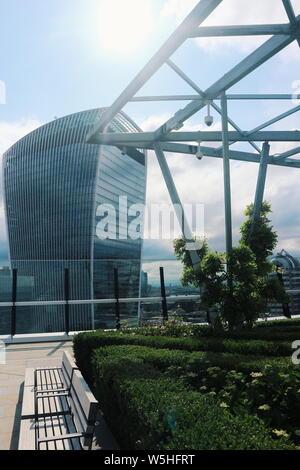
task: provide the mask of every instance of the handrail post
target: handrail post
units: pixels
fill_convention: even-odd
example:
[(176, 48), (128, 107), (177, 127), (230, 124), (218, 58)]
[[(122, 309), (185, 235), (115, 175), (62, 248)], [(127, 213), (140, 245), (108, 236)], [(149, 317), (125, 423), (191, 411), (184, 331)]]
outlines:
[(65, 331), (66, 335), (69, 335), (70, 328), (69, 319), (69, 296), (70, 298), (69, 289), (69, 269), (67, 268), (65, 268), (64, 275), (64, 288), (65, 306)]
[(13, 269), (12, 272), (12, 300), (11, 319), (11, 337), (15, 336), (16, 332), (16, 306), (15, 304), (17, 300), (17, 269)]
[(121, 327), (120, 318), (120, 312), (119, 293), (119, 280), (118, 269), (116, 268), (114, 268), (114, 291), (116, 302), (116, 306), (115, 310), (116, 316), (116, 328), (118, 331)]
[(162, 267), (160, 267), (160, 281), (161, 287), (162, 305), (162, 311), (163, 321), (168, 321), (168, 310), (166, 294), (165, 285), (164, 272), (164, 268)]

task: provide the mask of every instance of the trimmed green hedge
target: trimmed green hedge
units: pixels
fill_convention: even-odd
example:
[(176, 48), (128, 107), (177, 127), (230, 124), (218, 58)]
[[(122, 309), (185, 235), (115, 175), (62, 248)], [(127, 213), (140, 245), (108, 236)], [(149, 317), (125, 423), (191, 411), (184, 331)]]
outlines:
[(178, 324), (167, 323), (166, 325), (157, 327), (153, 326), (143, 327), (133, 329), (129, 332), (133, 335), (133, 333), (145, 336), (155, 336), (174, 337), (178, 338), (183, 337), (189, 337), (202, 340), (206, 338), (213, 338), (241, 340), (247, 340), (280, 341), (287, 341), (291, 342), (300, 337), (300, 321), (279, 325), (274, 322), (272, 324), (269, 328), (258, 325), (250, 329), (245, 327), (237, 332), (213, 331), (208, 325)]
[(260, 328), (278, 326), (280, 327), (299, 326), (300, 322), (300, 315), (299, 315), (297, 316), (296, 316), (291, 319), (273, 320), (257, 322), (256, 325), (256, 326)]
[(187, 367), (191, 371), (197, 373), (210, 367), (218, 366), (220, 369), (229, 370), (234, 369), (245, 374), (262, 370), (266, 365), (271, 366), (275, 366), (283, 372), (287, 372), (294, 369), (289, 357), (283, 357), (269, 358), (257, 356), (252, 356), (236, 355), (228, 353), (215, 353), (198, 351), (192, 352), (181, 350), (159, 349), (136, 345), (122, 345), (120, 346), (108, 346), (101, 349), (104, 356), (111, 355), (122, 357), (139, 358), (161, 371), (165, 371), (169, 367)]
[(218, 352), (242, 355), (263, 356), (271, 357), (290, 356), (292, 351), (290, 342), (253, 341), (211, 338), (196, 339), (187, 337), (183, 338), (177, 338), (158, 336), (143, 336), (135, 334), (126, 334), (119, 332), (107, 332), (99, 330), (95, 332), (81, 333), (75, 336), (73, 345), (75, 358), (78, 365), (87, 381), (91, 384), (92, 371), (91, 364), (91, 356), (93, 351), (99, 347), (115, 345), (138, 345), (161, 349), (180, 350), (192, 352), (197, 351)]
[(236, 334), (226, 334), (225, 337), (227, 338), (243, 340), (245, 339), (250, 340), (276, 341), (280, 341), (291, 342), (299, 338), (300, 338), (300, 326), (293, 326), (281, 328), (275, 326), (271, 328), (253, 328), (252, 330), (248, 330), (242, 331)]
[[(102, 348), (94, 352), (92, 361), (95, 379), (95, 392), (98, 399), (111, 428), (123, 449), (184, 450), (249, 450), (294, 449), (293, 445), (285, 438), (274, 440), (263, 422), (251, 416), (234, 416), (224, 408), (219, 401), (192, 391), (182, 380), (166, 377), (151, 365), (143, 362), (141, 358), (132, 356), (135, 349), (131, 349), (131, 355), (124, 356), (123, 348)], [(174, 351), (168, 351), (169, 356), (175, 357)]]

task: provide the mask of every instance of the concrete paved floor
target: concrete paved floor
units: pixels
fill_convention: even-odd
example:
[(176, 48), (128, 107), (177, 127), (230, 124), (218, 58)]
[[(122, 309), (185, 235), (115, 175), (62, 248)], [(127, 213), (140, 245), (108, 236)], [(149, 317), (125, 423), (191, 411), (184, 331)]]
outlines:
[[(56, 366), (61, 360), (63, 351), (67, 351), (72, 352), (72, 341), (29, 344), (14, 344), (6, 346), (6, 363), (0, 366), (0, 450), (16, 450), (18, 446), (20, 421), (22, 402), (24, 376), (26, 367), (47, 367)], [(95, 436), (94, 450), (117, 450), (118, 446), (110, 432), (101, 414), (99, 413)]]

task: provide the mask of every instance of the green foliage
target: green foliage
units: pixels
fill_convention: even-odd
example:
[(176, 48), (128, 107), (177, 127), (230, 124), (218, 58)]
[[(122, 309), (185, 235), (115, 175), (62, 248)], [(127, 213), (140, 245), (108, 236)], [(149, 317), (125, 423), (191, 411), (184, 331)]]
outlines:
[[(174, 250), (178, 259), (183, 263), (185, 267), (190, 268), (192, 268), (193, 265), (189, 254), (187, 250), (186, 249), (186, 242), (183, 238), (179, 238), (179, 239), (174, 240), (173, 247), (174, 245)], [(196, 251), (200, 259), (201, 259), (207, 254), (208, 250), (208, 245), (206, 240), (195, 237), (194, 241), (200, 248)]]
[(273, 269), (271, 264), (267, 259), (272, 253), (276, 246), (278, 237), (272, 226), (270, 226), (270, 220), (268, 216), (271, 212), (271, 205), (267, 201), (263, 201), (260, 217), (252, 224), (252, 220), (254, 205), (250, 204), (246, 209), (245, 214), (247, 218), (240, 229), (241, 237), (240, 243), (249, 247), (255, 255), (258, 268), (261, 276), (267, 275)]
[(212, 394), (221, 400), (225, 407), (235, 415), (251, 414), (260, 418), (273, 430), (283, 431), (283, 435), (290, 437), (297, 443), (300, 443), (298, 432), (300, 416), (300, 402), (299, 398), (300, 374), (296, 368), (284, 371), (277, 365), (271, 364), (267, 364), (258, 372), (253, 371), (249, 375), (235, 370), (225, 370), (218, 367), (212, 367), (206, 370), (207, 374), (202, 379), (202, 385), (199, 389), (204, 393), (210, 395)]
[(137, 345), (150, 347), (160, 349), (164, 349), (190, 351), (203, 351), (228, 353), (245, 355), (272, 356), (290, 356), (291, 352), (291, 346), (290, 342), (280, 342), (256, 340), (242, 340), (226, 338), (205, 337), (201, 338), (187, 337), (181, 337), (175, 338), (166, 336), (140, 335), (135, 333), (131, 334), (119, 332), (107, 332), (100, 330), (96, 332), (78, 334), (74, 338), (73, 348), (76, 361), (86, 380), (91, 385), (93, 381), (92, 376), (91, 356), (94, 350), (100, 347), (115, 345)]
[(296, 371), (298, 369), (291, 364), (290, 358), (284, 357), (272, 357), (267, 358), (262, 356), (248, 355), (240, 355), (229, 353), (218, 353), (199, 351), (192, 352), (181, 350), (157, 349), (149, 347), (132, 345), (125, 345), (123, 346), (109, 346), (97, 349), (97, 351), (102, 351), (103, 356), (107, 356), (130, 357), (141, 360), (145, 363), (154, 367), (160, 371), (165, 372), (171, 368), (177, 371), (180, 369), (192, 374), (196, 374), (200, 375), (212, 366), (218, 366), (226, 370), (236, 369), (241, 372), (248, 373), (261, 370), (267, 365), (277, 366), (284, 373)]
[(299, 320), (276, 320), (278, 321), (259, 322), (252, 328), (246, 328), (246, 327), (234, 332), (221, 330), (221, 331), (212, 330), (210, 326), (206, 325), (174, 323), (168, 322), (164, 322), (154, 325), (150, 325), (133, 329), (127, 331), (127, 333), (149, 336), (161, 336), (184, 337), (189, 337), (198, 338), (209, 337), (237, 339), (249, 339), (271, 341), (293, 341), (300, 336), (300, 324)]
[[(300, 321), (258, 323), (255, 328), (233, 333), (225, 332), (219, 337), (211, 336), (211, 330), (206, 326), (188, 326), (175, 324), (176, 330), (164, 324), (159, 328), (143, 328), (124, 332), (102, 331), (78, 334), (74, 339), (74, 350), (76, 361), (90, 385), (94, 390), (107, 420), (122, 448), (167, 450), (218, 449), (293, 449), (292, 441), (299, 445), (300, 396), (299, 369), (291, 364), (291, 340), (298, 338), (300, 329)], [(290, 342), (274, 341), (277, 335), (280, 340), (285, 339)], [(176, 337), (166, 336), (175, 331)], [(261, 339), (250, 341), (252, 336)]]
[(260, 217), (252, 223), (253, 204), (247, 207), (245, 214), (247, 218), (241, 228), (241, 239), (238, 246), (233, 248), (229, 254), (210, 252), (206, 242), (201, 252), (199, 265), (194, 269), (191, 263), (185, 241), (182, 237), (174, 241), (175, 256), (184, 264), (182, 284), (202, 287), (202, 309), (216, 308), (220, 315), (221, 320), (231, 331), (240, 328), (244, 323), (251, 327), (260, 315), (265, 314), (268, 310), (268, 304), (272, 301), (283, 303), (288, 302), (288, 297), (285, 293), (284, 289), (277, 279), (268, 277), (273, 268), (268, 258), (276, 246), (277, 236), (272, 227), (268, 218), (271, 208), (269, 203), (264, 201)]
[[(284, 437), (274, 440), (270, 432), (260, 419), (245, 414), (241, 416), (235, 416), (222, 406), (222, 402), (214, 397), (195, 392), (180, 378), (168, 377), (135, 354), (139, 354), (138, 349), (132, 348), (129, 352), (123, 347), (116, 348), (102, 348), (94, 352), (92, 364), (94, 369), (95, 385), (95, 392), (111, 428), (117, 437), (122, 448), (127, 449), (177, 450), (192, 449), (232, 449), (236, 450), (243, 449), (293, 449), (293, 445)], [(147, 356), (146, 348), (141, 348), (141, 355)], [(175, 357), (176, 353), (168, 351), (167, 355)]]
[(284, 331), (293, 331), (295, 327), (296, 327), (300, 326), (300, 316), (296, 317), (292, 318), (294, 319), (289, 319), (271, 320), (257, 323), (255, 327), (262, 328), (272, 328), (272, 331), (276, 329), (282, 331), (284, 327)]

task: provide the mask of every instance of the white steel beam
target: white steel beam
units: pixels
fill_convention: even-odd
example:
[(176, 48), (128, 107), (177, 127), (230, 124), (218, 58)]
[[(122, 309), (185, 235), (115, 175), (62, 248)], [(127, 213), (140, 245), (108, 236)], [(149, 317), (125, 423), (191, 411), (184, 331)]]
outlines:
[(266, 141), (263, 145), (259, 170), (257, 181), (256, 191), (255, 198), (253, 213), (252, 221), (253, 223), (259, 218), (261, 211), (263, 201), (265, 186), (269, 156), (270, 146)]
[[(227, 94), (227, 101), (230, 100), (292, 100), (290, 99), (300, 100), (300, 94), (237, 94)], [(199, 95), (167, 95), (157, 96), (138, 96), (131, 99), (130, 102), (143, 102), (166, 101), (203, 101), (203, 98)], [(220, 100), (220, 96), (214, 99), (216, 100)]]
[(264, 123), (258, 126), (252, 130), (245, 133), (244, 135), (250, 136), (254, 133), (263, 129), (270, 125), (271, 125), (289, 116), (299, 111), (300, 109), (300, 105), (297, 106), (283, 113)]
[[(160, 142), (161, 149), (165, 152), (170, 152), (174, 154), (196, 155), (199, 146), (194, 145), (170, 142)], [(256, 153), (246, 152), (245, 151), (229, 150), (229, 157), (231, 160), (248, 162), (260, 163), (260, 155)], [(269, 165), (282, 166), (296, 168), (300, 168), (300, 160), (287, 158), (284, 161), (275, 156), (270, 156), (269, 161)], [(206, 157), (223, 159), (222, 149), (212, 147), (200, 146), (201, 151)], [(148, 150), (154, 150), (154, 142), (140, 142), (138, 147)], [(123, 145), (125, 148), (132, 147), (136, 148), (136, 143), (127, 143)], [(300, 146), (299, 151), (300, 153)]]
[[(174, 182), (166, 159), (161, 147), (159, 143), (154, 143), (154, 149), (159, 165), (171, 199), (172, 203), (174, 207), (177, 218), (181, 228), (184, 239), (190, 244), (195, 245), (193, 242), (193, 236), (187, 220), (185, 214), (184, 208), (182, 204)], [(196, 267), (199, 263), (199, 257), (195, 249), (190, 249), (189, 251), (192, 263)]]
[(295, 15), (293, 7), (290, 0), (282, 0), (283, 4), (290, 22), (292, 32), (298, 32), (297, 37), (297, 41), (300, 47), (300, 35), (299, 26), (297, 22), (297, 19)]
[[(198, 92), (201, 97), (205, 100), (205, 96), (203, 90), (201, 90), (183, 71), (170, 59), (166, 62), (172, 70), (176, 73), (187, 83), (196, 91)], [(231, 126), (241, 134), (242, 134), (242, 130), (239, 127), (231, 118), (227, 116), (228, 122)], [(220, 107), (213, 102), (210, 103), (212, 107), (218, 114), (222, 116), (222, 111)], [(250, 146), (251, 144), (253, 148), (260, 153), (260, 149), (258, 148), (256, 144), (255, 144), (249, 140)]]
[[(292, 35), (290, 36), (282, 35), (277, 35), (272, 37), (263, 44), (217, 81), (205, 91), (205, 96), (209, 99), (215, 99), (223, 91), (227, 90), (269, 59), (274, 55), (290, 44), (296, 38)], [(196, 100), (188, 104), (183, 109), (179, 111), (163, 125), (159, 127), (155, 133), (155, 139), (159, 140), (161, 135), (169, 133), (180, 124), (182, 124), (193, 115), (203, 108), (204, 104)]]
[[(140, 133), (105, 133), (95, 136), (92, 141), (93, 143), (114, 145), (129, 142), (133, 142), (137, 144), (136, 147), (138, 148), (141, 142), (154, 142), (156, 137), (156, 132), (142, 132)], [(161, 135), (160, 140), (162, 142), (220, 142), (223, 140), (221, 131), (210, 131), (188, 132), (183, 132), (179, 131)], [(273, 141), (293, 142), (300, 141), (300, 131), (296, 130), (291, 131), (259, 131), (252, 134), (251, 139), (256, 142)], [(243, 135), (236, 131), (229, 131), (228, 133), (230, 141), (243, 142), (249, 142), (249, 136)]]
[(190, 35), (191, 38), (204, 37), (214, 37), (237, 36), (269, 35), (284, 34), (288, 35), (292, 32), (290, 24), (264, 24), (260, 25), (226, 26), (208, 26), (206, 27), (202, 26), (194, 30)]
[(226, 252), (227, 254), (231, 253), (232, 249), (232, 225), (231, 202), (231, 193), (230, 170), (229, 147), (228, 126), (227, 103), (225, 92), (224, 92), (221, 98), (222, 116), (222, 127), (223, 149), (223, 167), (224, 189), (225, 216), (225, 223), (226, 245)]
[[(296, 148), (289, 150), (281, 154), (277, 155), (274, 156), (277, 162), (280, 162), (287, 159), (287, 158), (296, 154), (300, 153), (300, 147), (296, 147)], [(299, 162), (300, 164), (300, 161)]]

